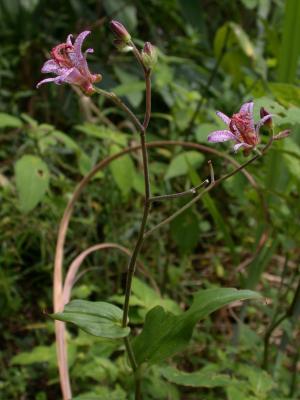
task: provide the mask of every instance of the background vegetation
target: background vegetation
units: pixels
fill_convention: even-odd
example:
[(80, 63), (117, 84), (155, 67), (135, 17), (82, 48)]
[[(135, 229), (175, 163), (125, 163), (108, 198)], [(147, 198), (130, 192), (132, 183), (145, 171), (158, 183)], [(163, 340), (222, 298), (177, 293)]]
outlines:
[[(138, 329), (148, 309), (163, 302), (170, 309), (175, 306), (171, 298), (185, 308), (197, 288), (214, 286), (249, 288), (259, 291), (266, 300), (241, 307), (238, 303), (216, 314), (195, 329), (192, 343), (182, 356), (175, 358), (169, 366), (153, 369), (147, 378), (145, 399), (223, 399), (234, 400), (299, 399), (299, 328), (300, 296), (299, 281), (300, 91), (299, 87), (300, 5), (297, 0), (187, 0), (85, 0), (52, 1), (38, 0), (1, 0), (0, 7), (1, 56), (0, 61), (0, 237), (1, 249), (0, 260), (1, 358), (0, 397), (4, 399), (58, 399), (60, 394), (55, 356), (53, 324), (44, 313), (52, 311), (52, 280), (54, 251), (59, 220), (77, 182), (100, 160), (106, 156), (138, 141), (138, 135), (129, 121), (113, 106), (96, 96), (90, 100), (67, 86), (45, 86), (37, 91), (34, 86), (41, 78), (40, 68), (52, 47), (63, 41), (70, 32), (76, 34), (85, 29), (93, 30), (88, 42), (96, 51), (90, 58), (90, 69), (103, 75), (102, 87), (116, 92), (142, 116), (145, 85), (131, 55), (118, 53), (113, 47), (108, 25), (110, 18), (119, 19), (141, 44), (147, 39), (159, 48), (159, 61), (153, 77), (153, 118), (149, 127), (148, 140), (185, 140), (206, 144), (207, 133), (222, 126), (214, 114), (217, 109), (231, 115), (245, 101), (254, 98), (256, 117), (262, 105), (277, 116), (274, 120), (279, 130), (292, 128), (292, 137), (275, 144), (266, 157), (248, 169), (258, 188), (254, 187), (240, 174), (219, 187), (201, 202), (156, 234), (143, 250), (142, 261), (155, 279), (164, 299), (140, 275), (135, 282), (131, 320)], [(83, 249), (97, 242), (118, 242), (130, 249), (135, 239), (140, 217), (143, 182), (139, 153), (117, 160), (105, 171), (97, 175), (78, 202), (67, 240), (66, 265)], [(127, 380), (127, 363), (114, 343), (96, 339), (70, 328), (70, 363), (72, 382), (77, 399), (127, 399), (133, 383)], [(231, 168), (224, 158), (172, 146), (150, 150), (152, 192), (159, 194), (185, 190), (206, 177), (208, 173), (206, 160), (213, 159), (216, 177)], [(84, 263), (89, 272), (81, 277), (74, 290), (75, 297), (102, 300), (113, 298), (118, 303), (123, 290), (126, 258), (111, 250), (92, 254)], [(150, 224), (154, 224), (178, 208), (185, 200), (178, 199), (156, 206)], [(205, 379), (205, 372), (216, 373), (214, 380)], [(216, 145), (225, 153), (229, 152), (228, 145)], [(238, 154), (235, 159), (241, 163), (245, 156)]]

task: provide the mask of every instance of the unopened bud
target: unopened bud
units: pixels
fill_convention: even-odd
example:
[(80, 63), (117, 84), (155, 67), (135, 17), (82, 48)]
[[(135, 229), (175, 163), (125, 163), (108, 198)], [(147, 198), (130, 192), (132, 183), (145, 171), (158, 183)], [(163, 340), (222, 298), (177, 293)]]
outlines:
[[(263, 107), (261, 107), (260, 110), (260, 117), (263, 118), (268, 117), (266, 116), (272, 115)], [(272, 119), (271, 117), (265, 121), (263, 125), (264, 125), (268, 127), (272, 127)]]
[(157, 50), (150, 42), (146, 42), (144, 45), (144, 47), (141, 53), (142, 60), (145, 66), (148, 68), (152, 69), (155, 65), (157, 63), (158, 53), (157, 55)]
[(114, 47), (115, 46), (119, 51), (123, 52), (127, 52), (132, 50), (132, 46), (129, 45), (122, 40), (118, 39), (117, 39), (113, 40)]
[(284, 130), (280, 132), (272, 138), (274, 139), (272, 140), (280, 140), (289, 136), (290, 135), (290, 131), (291, 130), (287, 129), (285, 130)]
[(113, 33), (115, 34), (116, 38), (126, 43), (127, 43), (130, 41), (131, 37), (130, 35), (124, 26), (119, 22), (115, 20), (112, 20), (110, 23), (110, 27)]

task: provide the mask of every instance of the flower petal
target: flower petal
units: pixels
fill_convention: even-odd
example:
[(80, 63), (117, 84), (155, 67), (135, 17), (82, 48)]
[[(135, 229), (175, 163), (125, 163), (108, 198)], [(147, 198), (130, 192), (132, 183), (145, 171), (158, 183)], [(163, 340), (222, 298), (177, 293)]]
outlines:
[(239, 113), (251, 113), (249, 114), (253, 115), (253, 112), (254, 102), (252, 101), (245, 103), (241, 106)]
[(56, 73), (54, 74), (60, 75), (66, 72), (67, 70), (67, 68), (63, 68), (59, 66), (59, 65), (55, 60), (51, 59), (45, 62), (41, 70), (42, 73)]
[(67, 38), (66, 43), (71, 46), (73, 45), (72, 41), (73, 35), (71, 34), (69, 34)]
[[(41, 85), (46, 83), (53, 82), (58, 85), (65, 83), (72, 83), (76, 84), (78, 81), (78, 75), (80, 78), (80, 73), (75, 69), (77, 68), (72, 68), (70, 69), (64, 69), (64, 73), (52, 78), (47, 78), (39, 82), (36, 87), (38, 88)], [(77, 71), (77, 75), (72, 77), (72, 75), (74, 72), (74, 70), (76, 74), (76, 70)]]
[(235, 144), (233, 147), (233, 151), (236, 152), (241, 148), (245, 147), (249, 148), (253, 146), (251, 146), (246, 143), (242, 142), (242, 143)]
[(85, 57), (86, 57), (88, 53), (94, 53), (94, 49), (92, 48), (88, 48), (87, 51), (86, 49), (84, 53)]
[(229, 126), (231, 120), (228, 116), (223, 113), (219, 111), (217, 111), (216, 114), (225, 124)]
[(81, 60), (83, 58), (82, 49), (81, 51), (82, 44), (85, 39), (90, 33), (90, 31), (84, 31), (78, 35), (76, 39), (74, 44), (74, 48), (75, 56), (77, 60)]
[(267, 121), (273, 117), (275, 116), (271, 114), (269, 114), (267, 115), (262, 118), (261, 119), (256, 125), (255, 129), (258, 134), (259, 129), (265, 124), (266, 120)]
[(46, 83), (53, 82), (58, 84), (57, 81), (57, 79), (60, 77), (53, 77), (51, 78), (47, 78), (39, 82), (38, 83), (36, 86), (38, 88), (42, 85)]
[(237, 140), (236, 136), (230, 131), (228, 130), (217, 130), (219, 131), (214, 131), (209, 134), (208, 139), (209, 142), (224, 142), (230, 140)]

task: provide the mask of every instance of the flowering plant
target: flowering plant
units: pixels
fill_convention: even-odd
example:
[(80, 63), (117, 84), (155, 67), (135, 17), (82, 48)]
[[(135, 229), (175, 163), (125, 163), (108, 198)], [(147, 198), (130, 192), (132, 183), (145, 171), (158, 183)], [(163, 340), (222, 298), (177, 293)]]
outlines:
[[(119, 50), (130, 49), (141, 67), (144, 74), (146, 93), (143, 123), (128, 106), (112, 92), (106, 91), (95, 86), (101, 79), (101, 74), (90, 74), (85, 55), (93, 50), (88, 48), (83, 55), (81, 48), (84, 40), (90, 32), (86, 31), (79, 34), (73, 45), (71, 34), (65, 42), (53, 48), (50, 59), (44, 65), (41, 72), (57, 74), (56, 77), (43, 79), (37, 86), (50, 82), (57, 84), (66, 83), (78, 86), (87, 94), (97, 93), (114, 102), (130, 118), (140, 135), (140, 144), (137, 148), (141, 148), (144, 180), (143, 212), (136, 241), (131, 252), (116, 244), (107, 246), (122, 249), (129, 257), (126, 279), (123, 309), (107, 302), (92, 302), (84, 300), (70, 300), (71, 289), (76, 279), (76, 275), (85, 255), (100, 248), (101, 245), (92, 246), (75, 259), (68, 270), (64, 281), (62, 270), (63, 252), (66, 232), (74, 204), (84, 186), (102, 167), (131, 150), (124, 150), (105, 159), (89, 173), (78, 186), (67, 207), (60, 225), (57, 244), (54, 275), (54, 313), (51, 317), (55, 319), (59, 373), (64, 400), (70, 400), (72, 396), (68, 367), (65, 337), (65, 322), (70, 322), (92, 335), (110, 339), (123, 341), (134, 380), (135, 400), (143, 399), (143, 375), (149, 366), (162, 363), (187, 346), (198, 321), (218, 309), (233, 301), (260, 298), (254, 291), (223, 288), (200, 290), (194, 294), (194, 300), (190, 308), (175, 315), (160, 306), (154, 307), (147, 313), (142, 330), (136, 334), (130, 323), (130, 304), (132, 283), (139, 255), (147, 238), (193, 205), (205, 194), (264, 155), (276, 137), (271, 129), (270, 139), (260, 152), (241, 165), (234, 162), (236, 169), (216, 179), (212, 162), (208, 162), (208, 176), (197, 186), (183, 192), (152, 197), (149, 172), (147, 147), (154, 144), (146, 142), (146, 134), (151, 116), (151, 75), (157, 59), (157, 50), (150, 42), (146, 42), (142, 50), (138, 49), (124, 26), (119, 21), (112, 21), (111, 27), (116, 37)], [(220, 142), (231, 140), (235, 141), (234, 150), (242, 149), (247, 153), (256, 147), (260, 141), (259, 131), (262, 125), (271, 121), (271, 115), (264, 110), (261, 120), (255, 124), (253, 117), (253, 101), (243, 104), (238, 113), (229, 117), (220, 112), (216, 113), (225, 123), (228, 129), (215, 131), (208, 136), (208, 142)], [(152, 203), (186, 196), (193, 197), (186, 204), (160, 223), (147, 230), (147, 225)], [(213, 153), (212, 149), (202, 146), (208, 152)], [(184, 141), (174, 144), (187, 145)], [(282, 138), (289, 133), (281, 133)]]
[(87, 54), (95, 51), (91, 48), (88, 48), (83, 54), (81, 49), (84, 40), (90, 33), (90, 31), (85, 31), (80, 33), (73, 44), (72, 41), (72, 35), (68, 35), (66, 42), (58, 45), (53, 48), (51, 52), (51, 59), (45, 62), (42, 68), (42, 73), (52, 73), (58, 76), (44, 79), (37, 84), (38, 87), (43, 84), (52, 82), (58, 85), (65, 83), (73, 84), (80, 87), (86, 94), (92, 94), (94, 90), (93, 84), (102, 80), (101, 74), (92, 74), (89, 70), (86, 58)]

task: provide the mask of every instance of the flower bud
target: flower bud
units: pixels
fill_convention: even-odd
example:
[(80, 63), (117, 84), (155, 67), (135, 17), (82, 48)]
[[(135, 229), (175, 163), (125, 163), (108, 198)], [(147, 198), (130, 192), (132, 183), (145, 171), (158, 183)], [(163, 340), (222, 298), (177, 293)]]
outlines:
[(129, 45), (122, 40), (118, 39), (113, 40), (113, 42), (114, 45), (119, 51), (124, 52), (128, 52), (132, 50), (132, 46)]
[(157, 55), (157, 50), (150, 42), (146, 42), (144, 45), (144, 47), (141, 53), (142, 60), (146, 68), (152, 69), (155, 65), (157, 63), (158, 53)]
[(284, 130), (280, 132), (273, 137), (274, 140), (278, 140), (288, 137), (290, 135), (290, 131), (291, 130), (288, 129)]
[(130, 41), (131, 37), (130, 35), (124, 26), (119, 22), (115, 20), (112, 20), (110, 23), (110, 27), (112, 31), (115, 35), (117, 39), (127, 43)]
[[(260, 110), (260, 117), (263, 118), (268, 116), (271, 114), (263, 107), (261, 107)], [(271, 117), (265, 121), (263, 125), (267, 126), (268, 127), (272, 127), (272, 119)]]

